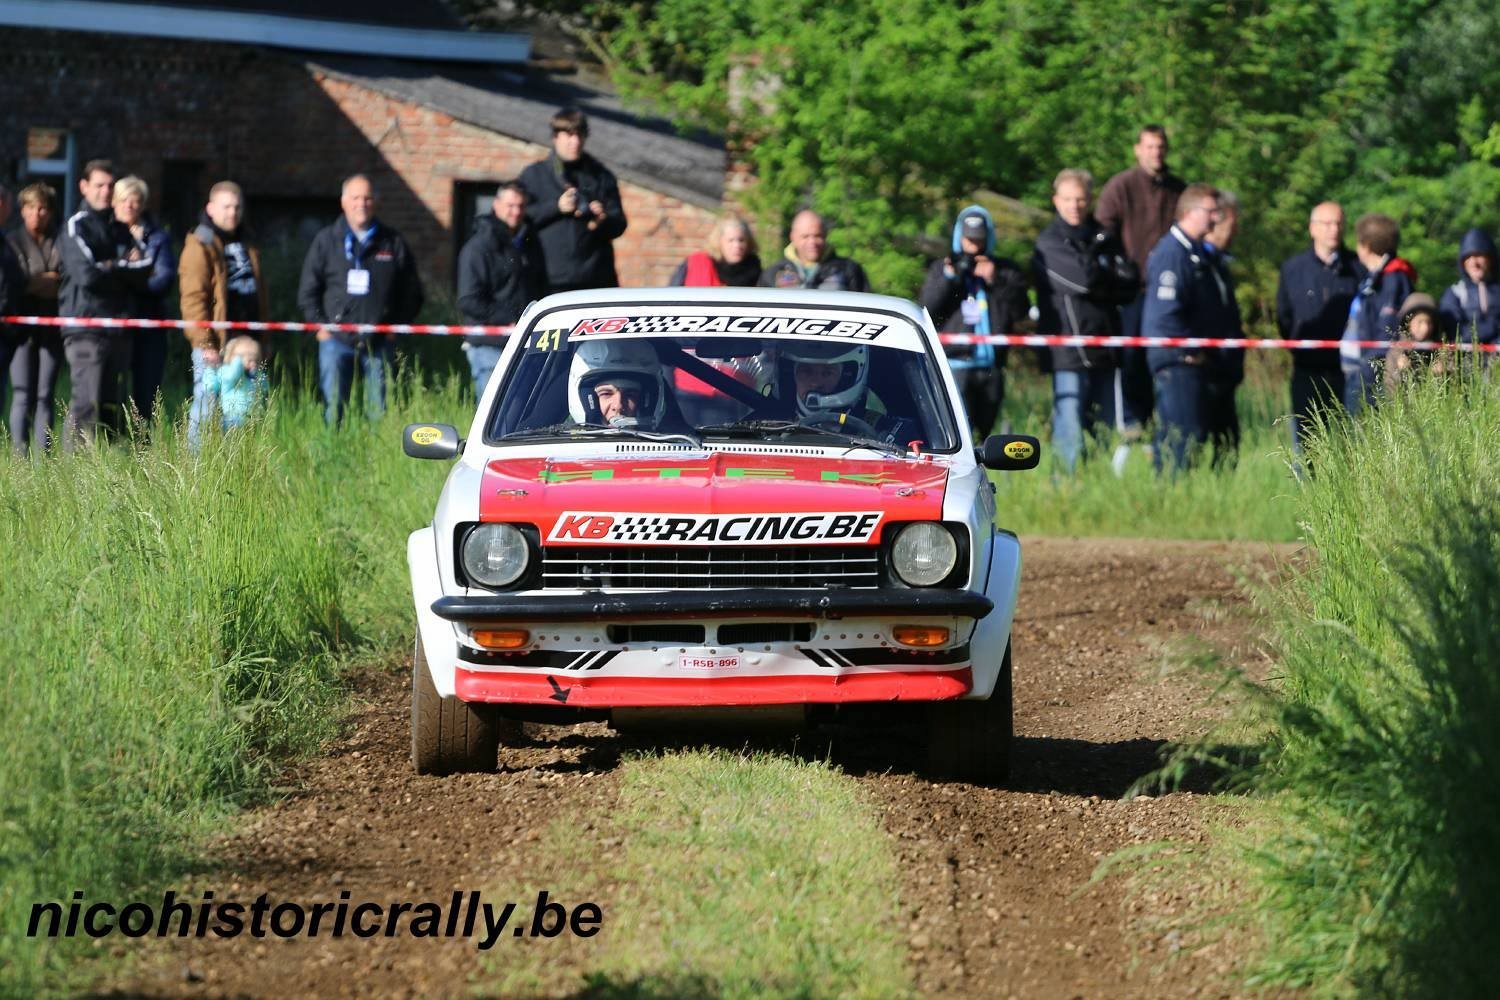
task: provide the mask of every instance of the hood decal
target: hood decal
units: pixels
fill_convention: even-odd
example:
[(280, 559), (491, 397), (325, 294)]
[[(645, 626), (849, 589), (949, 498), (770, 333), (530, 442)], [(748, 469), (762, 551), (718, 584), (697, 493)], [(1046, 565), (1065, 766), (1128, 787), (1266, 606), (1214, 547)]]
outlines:
[(481, 520), (535, 524), (549, 545), (674, 545), (877, 544), (886, 521), (940, 520), (948, 468), (938, 461), (864, 460), (777, 455), (713, 454), (673, 460), (657, 457), (616, 457), (570, 461), (536, 458), (491, 460), (484, 471), (479, 508)]

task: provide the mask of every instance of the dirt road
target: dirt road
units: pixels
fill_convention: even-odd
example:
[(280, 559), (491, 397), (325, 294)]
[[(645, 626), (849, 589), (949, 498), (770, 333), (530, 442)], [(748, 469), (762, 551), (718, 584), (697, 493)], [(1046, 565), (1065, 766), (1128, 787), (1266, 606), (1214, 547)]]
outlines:
[[(1240, 662), (1250, 660), (1251, 614), (1236, 584), (1235, 569), (1286, 557), (1289, 549), (1207, 543), (1030, 539), (1014, 641), (1018, 738), (1013, 786), (1004, 790), (934, 784), (916, 775), (916, 760), (890, 760), (888, 746), (844, 741), (834, 756), (879, 806), (905, 876), (903, 902), (912, 970), (923, 995), (975, 997), (1200, 996), (1224, 992), (1215, 979), (1233, 956), (1210, 950), (1162, 966), (1179, 939), (1152, 930), (1154, 918), (1181, 908), (1170, 892), (1131, 896), (1117, 878), (1083, 891), (1100, 858), (1132, 843), (1197, 839), (1216, 805), (1209, 796), (1187, 793), (1121, 801), (1133, 779), (1155, 766), (1158, 746), (1198, 725), (1202, 695), (1179, 682), (1158, 683), (1151, 678), (1162, 644), (1188, 632), (1201, 635)], [(608, 811), (616, 793), (614, 768), (627, 741), (599, 725), (551, 731), (557, 742), (503, 752), (501, 774), (419, 780), (409, 766), (407, 675), (370, 675), (360, 686), (348, 734), (288, 781), (299, 790), (281, 803), (246, 817), (215, 851), (227, 865), (181, 887), (250, 901), (263, 892), (286, 900), (371, 899), (448, 899), (454, 891), (523, 883), (535, 873), (534, 843), (560, 812)], [(396, 939), (241, 939), (174, 942), (166, 957), (105, 988), (118, 994), (153, 996), (446, 996), (467, 992), (477, 956), (472, 942)]]

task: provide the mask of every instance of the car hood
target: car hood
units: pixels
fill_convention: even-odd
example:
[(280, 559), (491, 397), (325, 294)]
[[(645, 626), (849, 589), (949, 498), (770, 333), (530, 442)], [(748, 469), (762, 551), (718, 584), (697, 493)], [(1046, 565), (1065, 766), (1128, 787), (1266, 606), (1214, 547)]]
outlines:
[(689, 544), (878, 544), (882, 526), (890, 521), (940, 520), (949, 469), (941, 461), (900, 459), (874, 460), (716, 452), (687, 456), (624, 456), (567, 461), (539, 457), (490, 460), (484, 471), (480, 504), (481, 521), (536, 524), (546, 545)]

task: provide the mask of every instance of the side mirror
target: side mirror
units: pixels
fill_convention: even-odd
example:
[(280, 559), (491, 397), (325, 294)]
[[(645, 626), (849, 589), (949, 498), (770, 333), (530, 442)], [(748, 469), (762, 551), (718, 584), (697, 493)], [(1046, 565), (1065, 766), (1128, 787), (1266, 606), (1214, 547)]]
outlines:
[(403, 451), (407, 457), (426, 459), (451, 459), (459, 453), (463, 446), (456, 427), (444, 424), (418, 424), (405, 425), (402, 437)]
[(1036, 469), (1040, 459), (1040, 443), (1037, 438), (1025, 435), (992, 435), (976, 451), (976, 457), (980, 464), (989, 469), (1008, 471)]

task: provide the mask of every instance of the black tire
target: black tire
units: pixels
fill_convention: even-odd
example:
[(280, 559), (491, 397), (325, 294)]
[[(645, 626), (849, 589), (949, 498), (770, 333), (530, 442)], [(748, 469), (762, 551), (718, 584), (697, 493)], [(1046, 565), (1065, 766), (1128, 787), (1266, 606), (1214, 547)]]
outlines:
[(933, 778), (956, 780), (983, 785), (1000, 785), (1009, 779), (1013, 723), (1011, 650), (1008, 642), (994, 690), (988, 700), (957, 700), (931, 703), (928, 715), (928, 771)]
[(455, 697), (441, 697), (435, 689), (419, 633), (415, 642), (412, 671), (412, 760), (418, 774), (429, 775), (496, 771), (500, 739), (500, 719), (491, 706), (465, 702)]

